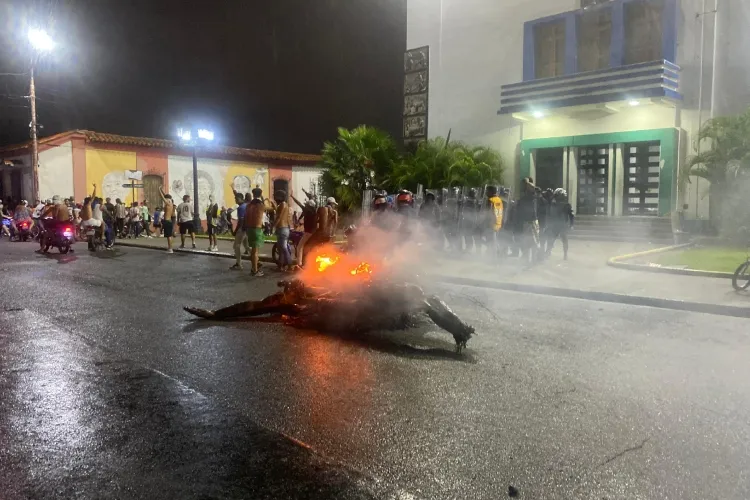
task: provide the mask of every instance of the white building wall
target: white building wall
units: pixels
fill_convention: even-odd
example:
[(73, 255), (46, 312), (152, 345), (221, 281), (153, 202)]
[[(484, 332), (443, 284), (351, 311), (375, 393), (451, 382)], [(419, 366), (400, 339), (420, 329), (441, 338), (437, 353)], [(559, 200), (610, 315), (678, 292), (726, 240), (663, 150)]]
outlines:
[(523, 74), (523, 27), (525, 21), (576, 9), (579, 5), (577, 0), (546, 0), (542, 2), (523, 0), (407, 0), (407, 49), (430, 45), (429, 113), (428, 132), (430, 137), (445, 136), (451, 131), (451, 138), (490, 146), (499, 150), (511, 168), (506, 175), (506, 184), (516, 179), (517, 145), (521, 138), (522, 127), (509, 116), (497, 116), (500, 100), (500, 89), (502, 85), (521, 81)]
[(54, 147), (39, 153), (39, 198), (42, 200), (51, 199), (55, 194), (66, 198), (74, 196), (73, 166), (73, 157), (72, 142), (69, 141), (59, 146)]
[[(446, 136), (450, 129), (452, 138), (490, 146), (499, 150), (512, 168), (505, 183), (513, 183), (517, 177), (517, 144), (522, 139), (673, 127), (684, 128), (686, 146), (678, 169), (685, 169), (690, 157), (696, 153), (695, 138), (701, 125), (712, 117), (741, 111), (750, 106), (750, 58), (746, 55), (750, 42), (750, 1), (724, 0), (679, 0), (677, 19), (677, 55), (675, 61), (682, 69), (680, 90), (685, 99), (675, 109), (646, 106), (593, 120), (575, 120), (563, 117), (550, 117), (521, 124), (506, 115), (498, 116), (501, 85), (523, 81), (523, 28), (526, 21), (574, 10), (580, 7), (580, 0), (407, 0), (407, 49), (428, 45), (430, 50), (429, 137)], [(707, 188), (704, 181), (695, 181), (681, 191), (676, 202), (680, 205), (687, 202), (693, 214), (707, 214), (707, 197), (701, 195)], [(685, 199), (687, 188), (694, 191), (690, 200)], [(714, 51), (715, 23), (719, 24)]]
[(312, 194), (317, 194), (317, 184), (319, 179), (322, 174), (322, 169), (315, 167), (308, 167), (296, 166), (292, 168), (292, 179), (291, 183), (292, 187), (292, 193), (296, 198), (302, 202), (306, 201), (306, 196), (302, 190), (304, 189)]

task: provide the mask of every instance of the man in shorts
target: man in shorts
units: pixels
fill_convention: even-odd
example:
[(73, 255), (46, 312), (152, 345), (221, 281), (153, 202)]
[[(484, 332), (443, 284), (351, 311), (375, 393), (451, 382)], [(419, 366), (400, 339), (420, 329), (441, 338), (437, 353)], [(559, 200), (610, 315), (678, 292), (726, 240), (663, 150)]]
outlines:
[(252, 276), (261, 277), (265, 274), (260, 270), (258, 264), (259, 258), (259, 249), (264, 243), (265, 239), (263, 231), (263, 220), (266, 208), (262, 195), (262, 190), (256, 187), (252, 191), (253, 200), (248, 204), (246, 212), (244, 225), (247, 236), (249, 246), (251, 247)]
[(192, 243), (192, 248), (196, 249), (193, 221), (194, 215), (193, 206), (189, 195), (183, 195), (183, 202), (177, 207), (178, 221), (180, 231), (181, 243), (181, 248), (185, 248), (185, 235), (189, 233)]
[(172, 242), (172, 238), (174, 234), (174, 226), (173, 217), (175, 213), (175, 207), (171, 195), (165, 193), (160, 185), (159, 189), (164, 205), (162, 224), (163, 233), (167, 240), (168, 248), (167, 253), (173, 253)]
[(215, 201), (213, 195), (209, 195), (209, 204), (206, 211), (207, 223), (207, 232), (209, 240), (209, 246), (208, 250), (212, 252), (218, 252), (218, 249), (216, 237), (216, 228), (218, 224), (218, 220), (219, 210), (218, 205)]

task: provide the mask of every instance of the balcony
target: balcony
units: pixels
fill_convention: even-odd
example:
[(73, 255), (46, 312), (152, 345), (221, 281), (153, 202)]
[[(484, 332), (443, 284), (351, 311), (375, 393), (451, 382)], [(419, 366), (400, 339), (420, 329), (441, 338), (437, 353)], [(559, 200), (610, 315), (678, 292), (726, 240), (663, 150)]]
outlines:
[(680, 67), (666, 60), (643, 63), (557, 77), (541, 79), (505, 85), (501, 89), (501, 106), (497, 114), (511, 114), (516, 118), (523, 120), (541, 116), (549, 111), (577, 111), (583, 113), (593, 109), (602, 112), (617, 112), (619, 107), (638, 103), (645, 100), (671, 105), (683, 99), (679, 89)]

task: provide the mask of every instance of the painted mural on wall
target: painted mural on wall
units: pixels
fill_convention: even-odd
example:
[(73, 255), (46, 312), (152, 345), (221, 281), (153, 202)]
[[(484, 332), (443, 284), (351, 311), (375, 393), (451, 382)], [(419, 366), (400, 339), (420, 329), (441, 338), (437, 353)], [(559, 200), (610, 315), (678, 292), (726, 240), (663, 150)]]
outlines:
[[(131, 204), (133, 200), (132, 189), (128, 187), (124, 187), (123, 184), (130, 184), (130, 180), (126, 176), (126, 171), (136, 169), (136, 153), (132, 152), (86, 148), (86, 193), (90, 194), (93, 182), (97, 184), (99, 195), (104, 198), (110, 197), (113, 202), (118, 198), (127, 204)], [(138, 199), (139, 193), (135, 193)]]
[[(260, 164), (243, 163), (211, 159), (198, 159), (198, 199), (201, 210), (201, 217), (205, 219), (204, 209), (209, 203), (209, 196), (213, 195), (215, 202), (221, 206), (234, 206), (233, 189), (244, 194), (249, 192), (257, 185), (264, 191), (264, 195), (268, 196), (269, 186), (268, 166)], [(168, 161), (169, 179), (170, 183), (169, 191), (175, 199), (181, 201), (184, 195), (193, 196), (193, 180), (192, 161), (191, 157), (175, 156), (169, 156)]]

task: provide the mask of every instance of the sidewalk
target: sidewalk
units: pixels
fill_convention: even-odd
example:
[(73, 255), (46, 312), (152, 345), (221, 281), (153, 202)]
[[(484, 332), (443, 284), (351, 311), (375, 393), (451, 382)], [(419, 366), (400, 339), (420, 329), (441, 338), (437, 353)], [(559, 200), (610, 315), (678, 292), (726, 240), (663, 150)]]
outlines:
[(642, 297), (748, 308), (750, 311), (750, 294), (739, 294), (734, 291), (729, 280), (725, 279), (652, 273), (614, 268), (607, 265), (607, 260), (612, 257), (658, 248), (649, 244), (616, 243), (587, 241), (570, 241), (569, 261), (562, 260), (562, 251), (558, 243), (549, 261), (530, 267), (525, 267), (516, 259), (509, 259), (505, 264), (491, 266), (474, 257), (455, 260), (441, 259), (441, 268), (436, 274), (443, 277), (482, 282), (498, 282), (510, 285), (524, 285), (637, 297)]
[[(437, 264), (428, 265), (428, 274), (439, 281), (517, 291), (621, 302), (638, 303), (626, 297), (643, 298), (655, 301), (676, 301), (705, 304), (720, 307), (746, 308), (750, 316), (750, 294), (735, 293), (727, 279), (660, 274), (615, 268), (607, 265), (607, 260), (612, 257), (654, 249), (656, 245), (613, 242), (570, 241), (569, 261), (562, 260), (562, 248), (556, 247), (550, 259), (540, 264), (529, 267), (512, 257), (502, 264), (488, 264), (481, 256), (471, 255), (458, 256), (454, 258), (438, 257)], [(179, 238), (175, 238), (175, 250), (230, 258), (234, 257), (232, 242), (218, 240), (219, 252), (207, 252), (208, 243), (207, 239), (196, 239), (197, 250), (191, 250), (189, 241), (185, 250), (179, 250)], [(166, 238), (143, 239), (135, 240), (118, 240), (117, 245), (166, 250)], [(261, 261), (271, 262), (271, 243), (266, 243), (261, 252)], [(250, 259), (244, 253), (242, 259)], [(684, 307), (693, 311), (697, 308)]]
[[(208, 239), (202, 238), (196, 238), (196, 248), (194, 251), (191, 247), (190, 239), (186, 237), (186, 249), (180, 249), (180, 239), (178, 235), (173, 241), (173, 248), (175, 252), (181, 251), (204, 254), (228, 258), (234, 258), (233, 241), (221, 240), (216, 241), (219, 252), (208, 252)], [(122, 239), (117, 239), (115, 243), (116, 245), (162, 250), (166, 251), (167, 247), (167, 242), (166, 238), (160, 237), (152, 238)], [(272, 261), (271, 256), (273, 243), (265, 243), (260, 253), (259, 257), (261, 261), (268, 262)], [(249, 255), (245, 254), (243, 249), (243, 259), (249, 260)]]

